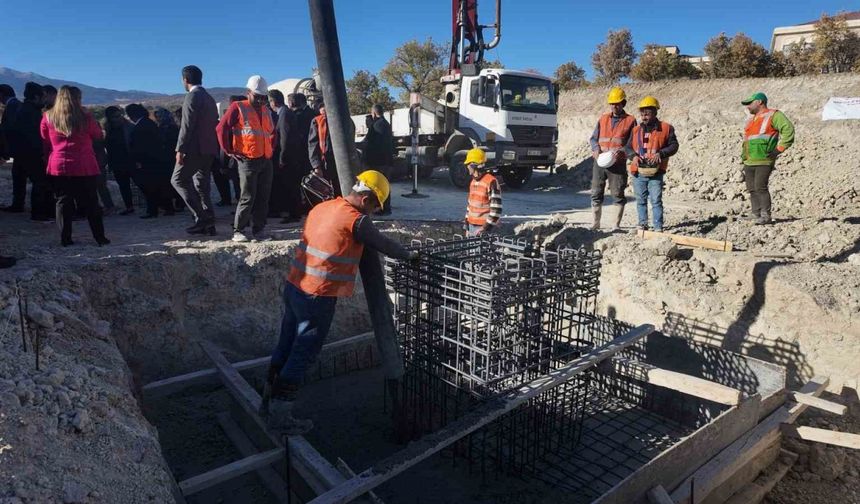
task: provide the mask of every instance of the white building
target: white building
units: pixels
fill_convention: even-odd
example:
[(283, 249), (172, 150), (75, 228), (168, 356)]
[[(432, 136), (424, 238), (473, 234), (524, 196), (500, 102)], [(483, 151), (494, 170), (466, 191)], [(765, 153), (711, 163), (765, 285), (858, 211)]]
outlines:
[[(814, 38), (815, 24), (818, 20), (816, 20), (792, 26), (774, 28), (771, 43), (771, 52), (779, 51), (784, 52), (790, 45), (800, 43), (802, 39), (807, 44), (812, 43)], [(860, 10), (854, 12), (846, 13), (845, 18), (849, 29), (860, 35)]]

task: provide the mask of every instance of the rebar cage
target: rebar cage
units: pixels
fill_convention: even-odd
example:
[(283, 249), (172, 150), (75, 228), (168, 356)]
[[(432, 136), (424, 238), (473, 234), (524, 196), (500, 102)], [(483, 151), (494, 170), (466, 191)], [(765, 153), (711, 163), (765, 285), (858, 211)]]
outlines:
[[(583, 249), (546, 250), (524, 240), (493, 237), (414, 242), (412, 248), (420, 252), (417, 262), (386, 261), (386, 282), (395, 304), (395, 318), (406, 369), (401, 401), (409, 428), (415, 436), (436, 430), (469, 411), (480, 402), (520, 386), (589, 352), (594, 346), (585, 329), (594, 319), (600, 272), (601, 252)], [(590, 373), (585, 374), (527, 403), (458, 444), (454, 453), (480, 463), (482, 471), (523, 473), (531, 470), (546, 454), (563, 448), (570, 449), (579, 441)]]

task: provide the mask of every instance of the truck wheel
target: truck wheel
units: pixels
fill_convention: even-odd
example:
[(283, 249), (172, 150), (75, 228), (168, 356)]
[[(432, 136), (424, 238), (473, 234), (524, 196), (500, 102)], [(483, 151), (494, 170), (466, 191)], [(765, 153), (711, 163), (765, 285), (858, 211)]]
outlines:
[(516, 189), (524, 187), (531, 179), (533, 172), (533, 167), (520, 167), (514, 166), (512, 167), (506, 167), (501, 169), (501, 174), (506, 186)]
[(453, 155), (449, 164), (449, 176), (454, 186), (462, 189), (466, 189), (469, 187), (470, 177), (467, 169), (464, 163), (465, 159), (465, 153), (458, 153)]

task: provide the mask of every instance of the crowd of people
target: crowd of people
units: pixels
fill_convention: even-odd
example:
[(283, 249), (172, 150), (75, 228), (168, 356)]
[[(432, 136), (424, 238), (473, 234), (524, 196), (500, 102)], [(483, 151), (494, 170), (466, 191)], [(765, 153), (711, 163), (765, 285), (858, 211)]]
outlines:
[[(26, 212), (28, 181), (30, 188), (29, 204), (31, 220), (56, 221), (62, 246), (73, 245), (72, 220), (86, 217), (96, 243), (107, 246), (103, 215), (136, 215), (135, 186), (144, 198), (143, 220), (189, 211), (194, 223), (186, 231), (193, 235), (217, 236), (211, 191), (213, 181), (220, 200), (214, 206), (235, 206), (231, 240), (238, 242), (269, 239), (265, 229), (267, 219), (278, 218), (285, 223), (300, 221), (312, 206), (301, 190), (302, 179), (312, 171), (329, 182), (337, 195), (341, 192), (323, 103), (313, 108), (301, 92), (284, 96), (279, 90), (269, 89), (264, 78), (256, 74), (248, 80), (245, 95), (230, 96), (230, 103), (220, 116), (216, 102), (203, 86), (203, 72), (192, 64), (183, 68), (181, 74), (186, 93), (182, 106), (172, 111), (162, 108), (149, 109), (139, 103), (106, 107), (101, 125), (82, 104), (82, 90), (71, 85), (59, 88), (27, 82), (22, 102), (10, 85), (0, 83), (0, 162), (12, 159), (13, 200), (0, 210), (12, 213)], [(391, 129), (378, 105), (368, 113), (370, 132), (362, 150), (366, 162), (388, 175), (394, 159)], [(115, 205), (106, 181), (112, 176), (120, 190), (121, 208)], [(0, 264), (12, 262), (11, 258), (2, 258)], [(386, 202), (384, 211), (390, 211), (390, 202)]]

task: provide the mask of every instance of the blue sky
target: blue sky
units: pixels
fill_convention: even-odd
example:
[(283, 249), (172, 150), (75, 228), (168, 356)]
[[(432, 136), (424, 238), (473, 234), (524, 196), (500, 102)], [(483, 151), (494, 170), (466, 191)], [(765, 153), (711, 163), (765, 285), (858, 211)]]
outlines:
[[(17, 12), (2, 9), (4, 21), (0, 36), (0, 65), (101, 87), (176, 93), (182, 92), (178, 73), (182, 66), (193, 63), (203, 68), (205, 86), (243, 86), (248, 76), (257, 72), (271, 81), (308, 75), (316, 63), (305, 0), (278, 0), (269, 2), (210, 0), (43, 0), (33, 10), (17, 3)], [(686, 54), (699, 54), (708, 39), (722, 31), (732, 34), (742, 31), (769, 48), (772, 27), (796, 24), (829, 13), (860, 8), (859, 2), (846, 0), (787, 0), (754, 8), (752, 2), (736, 0), (705, 1), (639, 1), (503, 0), (503, 34), (500, 46), (488, 56), (499, 59), (509, 68), (534, 68), (549, 74), (561, 63), (573, 59), (590, 73), (590, 55), (609, 29), (631, 28), (637, 50), (647, 43), (679, 45)], [(357, 69), (379, 70), (403, 41), (430, 37), (446, 44), (450, 37), (450, 0), (401, 0), (389, 1), (335, 0), (342, 55), (347, 78)], [(480, 0), (479, 20), (489, 24), (493, 16), (494, 0)]]

